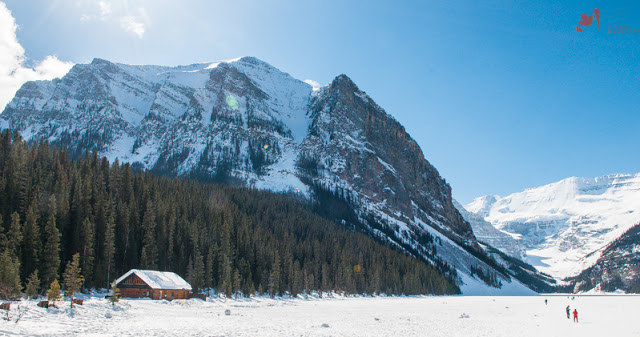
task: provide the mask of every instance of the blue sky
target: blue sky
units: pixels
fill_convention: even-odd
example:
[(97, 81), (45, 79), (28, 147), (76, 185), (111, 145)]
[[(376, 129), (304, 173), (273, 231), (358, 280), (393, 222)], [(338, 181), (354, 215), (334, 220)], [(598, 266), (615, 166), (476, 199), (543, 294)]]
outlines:
[[(605, 2), (585, 1), (525, 4), (520, 1), (467, 2), (457, 1), (225, 1), (103, 0), (5, 0), (18, 26), (17, 38), (25, 51), (24, 67), (32, 67), (51, 54), (65, 62), (86, 63), (96, 56), (123, 63), (176, 65), (233, 58), (246, 55), (256, 56), (298, 78), (327, 83), (342, 72), (348, 75), (377, 102), (404, 125), (430, 161), (452, 186), (454, 197), (465, 203), (482, 194), (506, 194), (573, 176), (589, 177), (613, 173), (640, 173), (640, 33), (607, 34), (607, 27), (622, 25), (640, 29), (640, 6), (632, 2)], [(601, 10), (601, 30), (594, 23), (579, 33), (575, 31), (582, 13), (593, 14), (593, 7)]]

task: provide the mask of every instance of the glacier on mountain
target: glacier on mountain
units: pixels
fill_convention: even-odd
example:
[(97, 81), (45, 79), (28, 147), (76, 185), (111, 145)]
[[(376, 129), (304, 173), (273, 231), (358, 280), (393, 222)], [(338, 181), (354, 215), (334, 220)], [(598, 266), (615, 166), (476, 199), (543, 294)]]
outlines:
[(464, 207), (467, 211), (492, 224), (500, 231), (514, 235), (526, 250), (526, 260), (540, 270), (558, 278), (573, 276), (595, 263), (600, 256), (601, 250), (627, 230), (640, 221), (640, 173), (638, 174), (615, 174), (592, 178), (571, 177), (554, 183), (512, 194), (506, 197), (494, 196), (486, 196), (477, 198)]

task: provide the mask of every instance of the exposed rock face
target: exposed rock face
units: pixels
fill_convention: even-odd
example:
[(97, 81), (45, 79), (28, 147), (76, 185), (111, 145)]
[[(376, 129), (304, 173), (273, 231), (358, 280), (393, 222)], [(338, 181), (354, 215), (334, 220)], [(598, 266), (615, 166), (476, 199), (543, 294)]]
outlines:
[(627, 292), (640, 293), (640, 224), (633, 227), (626, 232), (619, 238), (607, 246), (602, 252), (600, 257), (594, 265), (588, 268), (575, 277), (569, 279), (574, 286), (574, 291), (585, 291), (592, 290), (610, 292), (621, 290)]
[(452, 204), (451, 188), (440, 176), (436, 169), (425, 159), (419, 146), (406, 132), (403, 126), (390, 116), (363, 92), (345, 75), (340, 75), (330, 84), (313, 97), (310, 104), (311, 124), (309, 134), (302, 143), (302, 154), (319, 160), (320, 166), (332, 172), (331, 176), (350, 186), (373, 207), (380, 205), (380, 209), (386, 208), (393, 211), (386, 214), (399, 220), (416, 217), (424, 222), (441, 230), (455, 240), (465, 241), (472, 245), (475, 240), (471, 227), (465, 222)]
[[(400, 124), (380, 107), (345, 75), (340, 75), (325, 87), (315, 88), (251, 56), (230, 61), (174, 67), (124, 65), (96, 59), (91, 64), (75, 65), (63, 79), (25, 83), (0, 117), (0, 127), (16, 129), (28, 140), (44, 139), (68, 147), (72, 154), (79, 155), (86, 151), (96, 151), (112, 160), (131, 163), (136, 167), (164, 174), (223, 181), (277, 191), (293, 192), (312, 199), (315, 190), (341, 191), (359, 218), (370, 225), (370, 235), (385, 236), (393, 244), (409, 249), (431, 261), (445, 261), (460, 272), (469, 274), (472, 267), (494, 273), (487, 256), (478, 244), (471, 227), (454, 207), (450, 187), (423, 155), (421, 149)], [(504, 284), (509, 276), (500, 275)]]
[(518, 240), (515, 239), (511, 236), (497, 229), (489, 222), (485, 221), (483, 217), (475, 213), (468, 212), (461, 204), (454, 200), (454, 205), (458, 210), (465, 220), (469, 222), (473, 229), (473, 231), (478, 240), (487, 244), (495, 248), (508, 255), (522, 260), (526, 257), (526, 253), (525, 249)]

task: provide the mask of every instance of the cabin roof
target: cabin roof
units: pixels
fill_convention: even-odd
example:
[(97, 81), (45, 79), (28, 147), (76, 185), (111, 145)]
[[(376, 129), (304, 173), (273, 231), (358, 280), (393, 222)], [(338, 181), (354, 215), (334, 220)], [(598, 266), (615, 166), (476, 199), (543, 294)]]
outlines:
[(133, 273), (153, 289), (187, 290), (191, 290), (192, 288), (188, 282), (187, 282), (181, 277), (175, 273), (149, 270), (132, 269), (116, 280), (117, 285)]

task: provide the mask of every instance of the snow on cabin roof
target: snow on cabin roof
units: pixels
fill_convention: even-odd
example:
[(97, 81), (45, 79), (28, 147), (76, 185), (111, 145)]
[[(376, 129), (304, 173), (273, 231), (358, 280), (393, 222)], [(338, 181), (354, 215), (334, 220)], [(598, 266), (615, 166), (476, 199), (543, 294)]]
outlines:
[(192, 288), (188, 282), (187, 282), (181, 277), (175, 273), (150, 270), (132, 269), (116, 280), (116, 284), (118, 284), (132, 274), (134, 274), (144, 281), (148, 285), (153, 289), (187, 290), (191, 290)]

